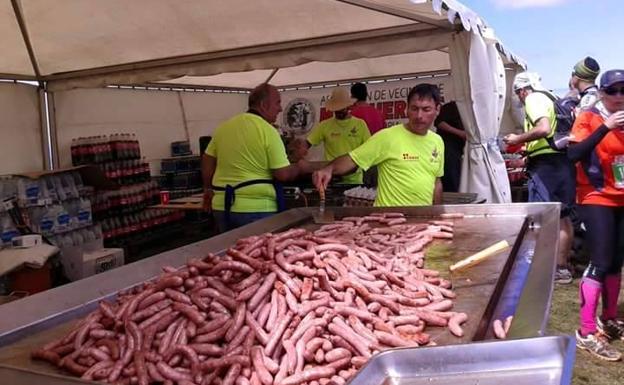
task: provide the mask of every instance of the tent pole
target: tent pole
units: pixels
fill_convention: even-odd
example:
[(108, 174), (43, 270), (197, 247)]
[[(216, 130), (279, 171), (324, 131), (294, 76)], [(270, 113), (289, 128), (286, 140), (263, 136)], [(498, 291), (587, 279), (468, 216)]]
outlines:
[(60, 167), (59, 151), (58, 146), (58, 140), (56, 118), (55, 97), (54, 92), (50, 92), (47, 87), (47, 83), (45, 83), (45, 91), (47, 98), (47, 109), (48, 119), (47, 121), (49, 125), (50, 149), (51, 153), (50, 155), (52, 163), (51, 167), (54, 169)]
[(24, 20), (20, 0), (11, 0), (13, 8), (22, 36), (25, 45), (34, 71), (37, 79), (41, 79), (41, 75), (37, 61), (34, 52)]
[(58, 157), (55, 127), (53, 113), (52, 94), (47, 91), (45, 83), (38, 87), (39, 103), (40, 130), (43, 160), (43, 168), (46, 170), (52, 170), (58, 167)]
[(190, 142), (190, 136), (188, 127), (187, 118), (182, 98), (181, 94), (183, 93), (180, 91), (176, 91), (177, 95), (182, 117), (183, 126), (185, 134), (185, 139)]
[(279, 68), (275, 68), (268, 77), (265, 82), (265, 83), (269, 83), (275, 75), (278, 72)]
[(40, 124), (41, 146), (41, 150), (43, 163), (42, 166), (44, 170), (52, 170), (52, 162), (50, 141), (47, 115), (47, 103), (44, 89), (42, 87), (38, 87), (38, 92), (39, 114)]

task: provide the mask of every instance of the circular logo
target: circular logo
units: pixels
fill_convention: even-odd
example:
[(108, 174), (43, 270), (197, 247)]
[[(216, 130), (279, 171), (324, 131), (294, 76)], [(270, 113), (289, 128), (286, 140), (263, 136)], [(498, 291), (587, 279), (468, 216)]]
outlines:
[(283, 113), (283, 129), (295, 135), (300, 135), (305, 134), (310, 131), (315, 121), (314, 105), (308, 100), (303, 98), (296, 98), (289, 102)]

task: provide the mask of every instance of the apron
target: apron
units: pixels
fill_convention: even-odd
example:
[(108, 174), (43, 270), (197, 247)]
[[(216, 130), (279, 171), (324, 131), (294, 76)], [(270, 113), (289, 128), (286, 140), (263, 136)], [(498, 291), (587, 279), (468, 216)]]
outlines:
[(254, 179), (237, 184), (233, 186), (228, 184), (224, 187), (217, 186), (213, 186), (213, 190), (218, 191), (225, 191), (224, 202), (224, 214), (226, 223), (229, 227), (230, 221), (231, 209), (235, 201), (235, 190), (248, 186), (258, 184), (270, 184), (275, 188), (277, 208), (278, 212), (281, 212), (285, 210), (285, 202), (283, 186), (280, 182), (269, 179)]

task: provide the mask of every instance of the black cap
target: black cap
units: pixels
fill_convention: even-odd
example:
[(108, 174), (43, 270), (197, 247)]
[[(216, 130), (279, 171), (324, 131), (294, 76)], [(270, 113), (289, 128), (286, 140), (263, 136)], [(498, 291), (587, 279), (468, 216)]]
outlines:
[(610, 70), (605, 72), (602, 76), (600, 82), (600, 88), (604, 89), (609, 87), (617, 83), (624, 83), (624, 70), (620, 69), (616, 69), (614, 70)]

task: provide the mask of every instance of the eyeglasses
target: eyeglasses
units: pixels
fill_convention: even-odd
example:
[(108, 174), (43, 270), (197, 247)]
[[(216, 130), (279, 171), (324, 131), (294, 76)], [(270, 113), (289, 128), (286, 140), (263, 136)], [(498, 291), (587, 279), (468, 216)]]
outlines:
[(603, 90), (605, 94), (612, 96), (616, 95), (617, 94), (624, 96), (624, 87), (618, 87), (620, 88), (614, 87), (608, 87), (610, 88), (606, 88)]

